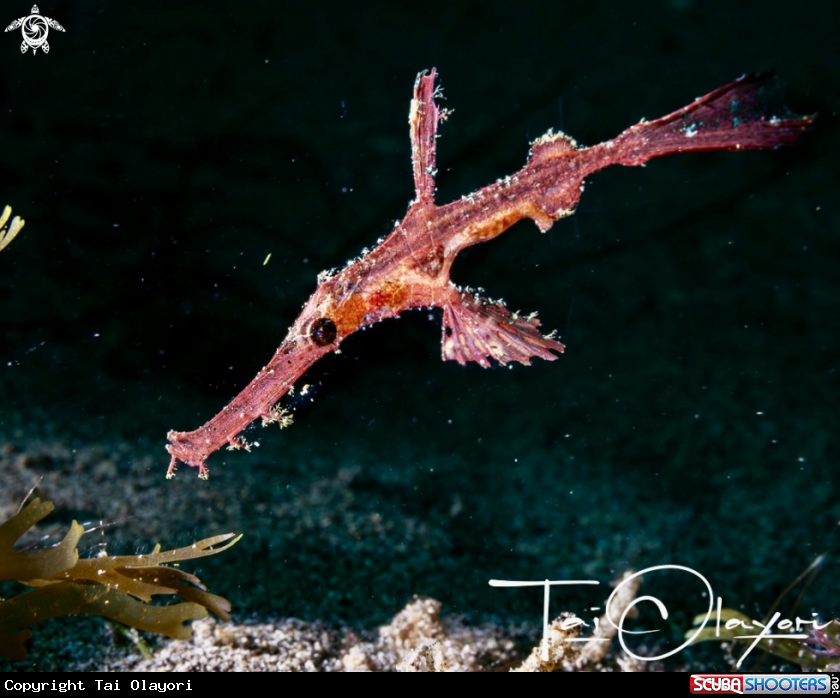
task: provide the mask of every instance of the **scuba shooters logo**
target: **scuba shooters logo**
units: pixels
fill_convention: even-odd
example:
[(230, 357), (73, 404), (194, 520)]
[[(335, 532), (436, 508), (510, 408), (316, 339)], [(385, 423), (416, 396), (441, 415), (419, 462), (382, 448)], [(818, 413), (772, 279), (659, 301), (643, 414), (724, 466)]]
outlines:
[(768, 674), (691, 674), (690, 679), (690, 694), (761, 694), (800, 695), (840, 693), (837, 674), (818, 674), (790, 675)]
[(16, 20), (6, 27), (5, 33), (21, 27), (23, 41), (20, 48), (22, 53), (26, 53), (30, 47), (34, 56), (39, 48), (47, 55), (50, 49), (47, 39), (50, 27), (62, 33), (66, 30), (57, 22), (50, 18), (42, 16), (37, 5), (33, 5), (30, 15)]

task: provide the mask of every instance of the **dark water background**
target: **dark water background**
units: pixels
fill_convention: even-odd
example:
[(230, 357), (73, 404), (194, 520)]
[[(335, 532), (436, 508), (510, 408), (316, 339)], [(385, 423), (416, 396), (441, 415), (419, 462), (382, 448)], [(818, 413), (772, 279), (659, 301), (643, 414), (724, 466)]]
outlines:
[[(665, 157), (642, 168), (614, 168), (591, 179), (576, 215), (542, 235), (528, 222), (460, 256), (453, 275), (558, 328), (568, 352), (556, 362), (487, 370), (440, 362), (440, 314), (412, 312), (352, 337), (308, 374), (315, 402), (299, 405), (293, 429), (261, 432), (259, 453), (214, 454), (208, 483), (185, 469), (138, 513), (160, 539), (180, 544), (193, 535), (211, 535), (187, 512), (175, 527), (166, 491), (212, 493), (219, 510), (261, 511), (259, 528), (242, 513), (230, 526), (252, 528), (238, 547), (201, 565), (204, 580), (235, 603), (236, 610), (370, 625), (388, 619), (415, 592), (439, 598), (447, 611), (510, 622), (537, 621), (542, 606), (538, 592), (489, 589), (487, 579), (599, 579), (602, 589), (555, 593), (552, 609), (579, 612), (604, 603), (610, 581), (626, 569), (668, 564), (691, 566), (706, 576), (724, 603), (760, 618), (784, 587), (818, 554), (834, 548), (838, 517), (838, 389), (840, 385), (840, 181), (838, 13), (833, 3), (703, 2), (424, 3), (421, 10), (371, 2), (330, 11), (316, 3), (245, 3), (42, 3), (39, 9), (68, 30), (49, 33), (50, 54), (20, 55), (20, 32), (0, 35), (0, 199), (27, 220), (23, 232), (0, 257), (0, 436), (23, 450), (33, 441), (130, 446), (134, 454), (154, 454), (163, 479), (166, 431), (195, 429), (222, 408), (267, 362), (314, 286), (317, 271), (340, 265), (390, 230), (413, 196), (406, 116), (417, 72), (437, 66), (452, 117), (441, 127), (437, 202), (444, 203), (522, 167), (529, 142), (552, 126), (591, 146), (643, 118), (656, 118), (747, 72), (776, 68), (792, 111), (820, 114), (816, 128), (787, 151)], [(342, 505), (371, 527), (330, 529), (330, 501), (317, 501), (320, 524), (294, 532), (270, 514), (346, 471)], [(650, 579), (646, 591), (666, 599), (674, 614), (663, 627), (670, 643), (707, 604), (696, 581), (673, 574)], [(836, 561), (830, 559), (802, 602), (798, 616), (839, 617)], [(92, 481), (89, 514), (109, 511)], [(5, 3), (6, 24), (30, 9)]]

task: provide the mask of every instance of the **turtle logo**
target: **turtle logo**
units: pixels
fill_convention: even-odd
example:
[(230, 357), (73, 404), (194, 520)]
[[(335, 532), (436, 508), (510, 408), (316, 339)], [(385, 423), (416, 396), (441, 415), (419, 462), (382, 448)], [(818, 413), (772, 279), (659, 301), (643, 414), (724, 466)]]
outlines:
[(40, 47), (46, 55), (49, 51), (47, 39), (49, 28), (64, 32), (66, 31), (59, 23), (52, 19), (41, 15), (37, 5), (33, 5), (30, 15), (16, 20), (5, 29), (5, 33), (22, 27), (23, 42), (21, 46), (21, 52), (25, 53), (31, 47), (34, 55)]

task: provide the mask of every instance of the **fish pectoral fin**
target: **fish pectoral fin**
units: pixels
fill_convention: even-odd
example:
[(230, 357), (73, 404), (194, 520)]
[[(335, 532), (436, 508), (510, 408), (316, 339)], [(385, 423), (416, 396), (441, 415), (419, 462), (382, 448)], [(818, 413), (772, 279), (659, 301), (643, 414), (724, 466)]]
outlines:
[(490, 300), (480, 296), (469, 289), (461, 293), (453, 292), (452, 298), (443, 308), (442, 360), (454, 360), (463, 365), (472, 360), (484, 367), (490, 367), (490, 357), (504, 365), (513, 360), (529, 366), (532, 356), (554, 361), (557, 357), (553, 352), (563, 353), (565, 346), (550, 335), (542, 335), (538, 328), (540, 323), (534, 315), (523, 317), (509, 311), (503, 302)]

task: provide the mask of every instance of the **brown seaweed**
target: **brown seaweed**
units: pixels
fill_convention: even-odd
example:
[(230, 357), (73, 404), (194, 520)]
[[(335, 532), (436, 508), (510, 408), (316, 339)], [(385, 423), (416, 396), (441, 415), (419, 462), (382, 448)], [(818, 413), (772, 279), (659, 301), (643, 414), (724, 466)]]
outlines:
[(0, 251), (7, 247), (17, 235), (23, 227), (26, 222), (16, 215), (12, 220), (8, 228), (5, 228), (11, 214), (11, 207), (5, 206), (3, 211), (0, 215)]
[[(32, 635), (27, 628), (35, 623), (57, 616), (83, 614), (105, 617), (135, 628), (179, 639), (191, 637), (191, 629), (185, 622), (205, 617), (210, 610), (223, 621), (229, 620), (230, 604), (226, 599), (208, 592), (198, 577), (165, 564), (216, 554), (234, 545), (242, 537), (229, 533), (205, 539), (183, 548), (161, 552), (159, 543), (150, 554), (127, 556), (101, 556), (80, 560), (77, 547), (84, 530), (75, 520), (61, 543), (49, 548), (30, 552), (15, 552), (13, 547), (23, 534), (53, 510), (54, 503), (36, 498), (20, 512), (0, 526), (0, 581), (16, 580), (35, 589), (0, 602), (0, 655), (19, 660), (26, 658), (25, 642)], [(163, 606), (151, 605), (152, 596), (173, 595), (183, 598), (184, 602)]]

